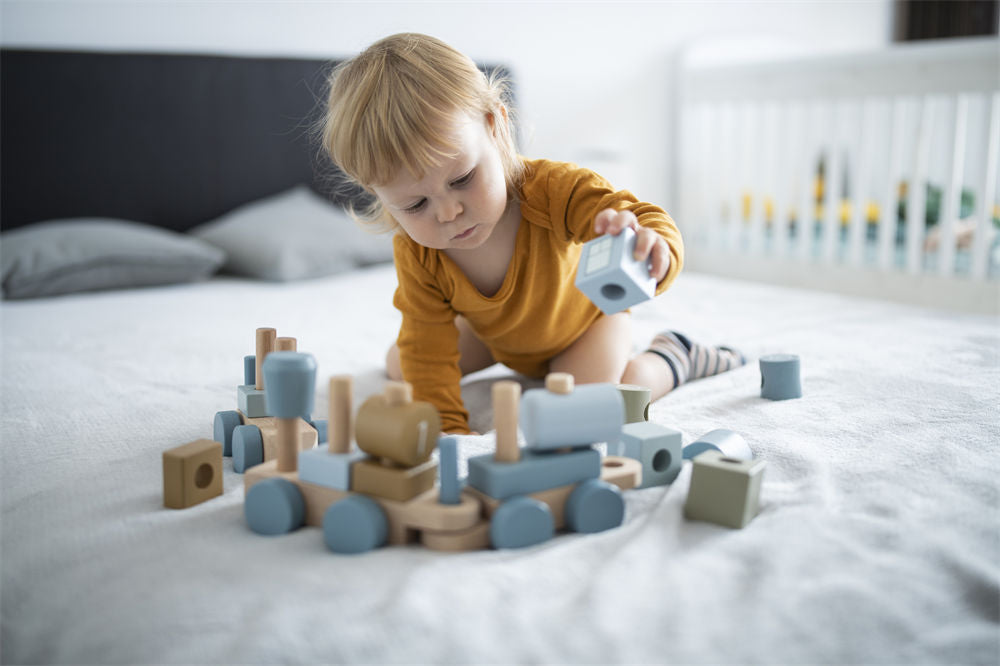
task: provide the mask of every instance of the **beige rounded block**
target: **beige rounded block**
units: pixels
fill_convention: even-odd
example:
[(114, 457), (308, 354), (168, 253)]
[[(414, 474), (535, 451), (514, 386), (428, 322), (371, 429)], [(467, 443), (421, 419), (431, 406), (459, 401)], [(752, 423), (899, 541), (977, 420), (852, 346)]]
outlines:
[(547, 375), (545, 379), (545, 387), (550, 392), (563, 395), (572, 393), (574, 388), (574, 378), (572, 374), (568, 373), (555, 372)]

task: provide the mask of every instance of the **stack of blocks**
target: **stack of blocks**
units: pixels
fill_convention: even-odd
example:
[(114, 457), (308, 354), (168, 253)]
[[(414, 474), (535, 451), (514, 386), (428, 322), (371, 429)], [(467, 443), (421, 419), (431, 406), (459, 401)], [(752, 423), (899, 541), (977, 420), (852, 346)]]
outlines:
[(497, 437), (497, 452), (469, 458), (468, 491), (483, 500), (492, 517), (489, 542), (496, 548), (522, 547), (548, 541), (563, 521), (561, 515), (558, 524), (552, 506), (538, 497), (543, 494), (561, 508), (565, 498), (565, 524), (577, 532), (595, 532), (617, 526), (623, 520), (624, 504), (618, 487), (601, 479), (602, 469), (600, 454), (591, 444), (600, 441), (617, 442), (624, 411), (621, 395), (613, 385), (595, 384), (574, 389), (572, 375), (553, 373), (546, 378), (546, 388), (526, 392), (520, 403), (520, 426), (525, 436), (526, 450), (519, 450), (517, 438), (519, 384), (512, 382), (497, 382), (492, 390)]

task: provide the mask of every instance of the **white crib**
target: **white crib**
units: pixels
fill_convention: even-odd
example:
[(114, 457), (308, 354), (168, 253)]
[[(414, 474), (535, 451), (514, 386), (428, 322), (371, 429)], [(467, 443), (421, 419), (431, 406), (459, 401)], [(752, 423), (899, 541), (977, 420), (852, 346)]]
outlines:
[(1000, 208), (997, 204), (1000, 132), (1000, 40), (977, 38), (898, 46), (878, 52), (732, 66), (681, 66), (678, 70), (673, 143), (677, 148), (674, 192), (687, 247), (687, 266), (692, 270), (978, 312), (1000, 313)]

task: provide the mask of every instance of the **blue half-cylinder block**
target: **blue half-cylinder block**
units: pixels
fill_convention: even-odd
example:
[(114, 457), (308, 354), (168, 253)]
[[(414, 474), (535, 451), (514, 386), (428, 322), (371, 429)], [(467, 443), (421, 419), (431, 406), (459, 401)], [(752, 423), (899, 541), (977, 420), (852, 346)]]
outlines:
[(494, 513), (490, 525), (490, 543), (495, 548), (518, 548), (530, 546), (545, 542), (554, 536), (554, 519), (548, 506), (539, 500), (524, 496), (517, 496), (503, 503)]
[(571, 530), (582, 533), (594, 533), (617, 527), (623, 522), (625, 507), (621, 490), (615, 485), (599, 479), (591, 479), (581, 483), (572, 491), (565, 506), (566, 524)]
[(250, 418), (256, 418), (270, 416), (267, 408), (265, 391), (256, 389), (253, 384), (237, 386), (237, 405), (239, 410), (245, 415)]
[(458, 438), (451, 436), (443, 436), (438, 439), (439, 463), (439, 479), (440, 483), (439, 500), (440, 504), (460, 504), (461, 487), (458, 476)]
[(492, 453), (473, 457), (468, 460), (469, 473), (467, 480), (468, 485), (496, 499), (504, 499), (517, 495), (525, 495), (565, 485), (600, 476), (601, 466), (600, 454), (596, 449), (588, 448), (562, 453), (539, 453), (528, 450), (522, 450), (519, 462), (496, 462)]
[(315, 359), (310, 354), (288, 351), (276, 351), (267, 355), (262, 366), (267, 404), (267, 408), (271, 415), (278, 418), (307, 418), (313, 409), (317, 365)]
[(256, 385), (256, 355), (249, 355), (244, 357), (244, 385)]
[(715, 450), (721, 452), (725, 457), (739, 460), (748, 461), (753, 459), (753, 453), (743, 436), (731, 430), (725, 429), (715, 429), (703, 435), (683, 448), (683, 458), (692, 460), (697, 456), (708, 450)]
[(351, 487), (351, 468), (354, 463), (365, 458), (367, 454), (356, 449), (344, 454), (333, 454), (329, 453), (328, 443), (315, 448), (300, 451), (298, 457), (298, 471), (300, 480), (322, 486), (348, 491)]
[(800, 360), (797, 355), (789, 354), (774, 354), (763, 356), (759, 360), (761, 375), (761, 397), (772, 400), (782, 400), (800, 398), (802, 394), (800, 375)]
[(351, 495), (334, 503), (326, 510), (323, 520), (323, 529), (324, 541), (331, 551), (343, 554), (360, 554), (382, 546), (386, 541), (388, 533), (388, 521), (383, 511), (375, 501), (363, 495)]
[(575, 284), (601, 311), (608, 315), (616, 313), (653, 297), (655, 293), (656, 281), (650, 274), (646, 261), (637, 261), (633, 258), (637, 237), (633, 229), (627, 228), (617, 235), (605, 234), (584, 244), (577, 271)]
[(660, 485), (668, 485), (676, 479), (682, 467), (682, 435), (679, 431), (651, 422), (644, 421), (627, 424), (622, 428), (620, 454), (639, 461), (642, 465), (642, 479), (638, 488), (645, 488)]
[(235, 429), (244, 423), (238, 411), (232, 410), (217, 412), (214, 418), (213, 427), (213, 440), (220, 442), (223, 446), (223, 456), (232, 456), (232, 436)]
[(236, 428), (233, 433), (232, 444), (233, 470), (239, 473), (243, 473), (248, 469), (264, 462), (264, 449), (262, 435), (260, 429), (254, 425), (243, 425)]
[(295, 530), (303, 524), (305, 519), (305, 502), (298, 488), (290, 481), (280, 478), (270, 478), (254, 484), (247, 493), (244, 504), (245, 517), (249, 526), (254, 532), (264, 535), (279, 535)]
[(576, 386), (570, 394), (557, 394), (544, 389), (527, 390), (521, 398), (519, 424), (528, 448), (541, 451), (605, 442), (612, 446), (617, 444), (625, 416), (624, 400), (616, 385), (604, 383)]

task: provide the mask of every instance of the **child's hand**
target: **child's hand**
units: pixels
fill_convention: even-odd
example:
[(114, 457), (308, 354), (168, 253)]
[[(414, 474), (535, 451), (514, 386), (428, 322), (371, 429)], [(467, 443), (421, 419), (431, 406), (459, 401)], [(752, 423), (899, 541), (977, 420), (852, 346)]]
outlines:
[(664, 278), (670, 265), (670, 256), (668, 247), (665, 240), (653, 230), (639, 225), (637, 218), (631, 211), (625, 210), (619, 211), (609, 208), (598, 213), (594, 222), (594, 230), (597, 235), (602, 235), (606, 233), (617, 235), (626, 227), (631, 227), (637, 235), (634, 257), (636, 261), (649, 260), (650, 276), (659, 282)]

